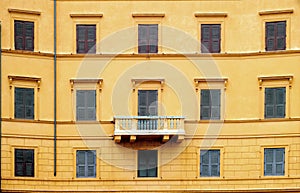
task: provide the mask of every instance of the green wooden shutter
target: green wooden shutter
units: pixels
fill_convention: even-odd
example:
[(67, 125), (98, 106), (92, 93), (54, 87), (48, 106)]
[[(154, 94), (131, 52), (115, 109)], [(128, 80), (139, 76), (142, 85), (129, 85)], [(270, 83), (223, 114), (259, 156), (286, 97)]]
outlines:
[(212, 34), (211, 40), (212, 42), (211, 49), (211, 53), (219, 53), (220, 51), (221, 34), (221, 25), (217, 24), (216, 25), (212, 25), (211, 31), (212, 30), (211, 34)]
[(91, 26), (87, 26), (87, 48), (86, 52), (92, 53), (96, 53), (96, 45), (95, 47), (96, 43), (96, 25), (89, 25)]
[(210, 36), (211, 38), (210, 33), (210, 25), (204, 24), (202, 24), (201, 27), (201, 52), (204, 53), (209, 53), (210, 51)]
[(34, 49), (34, 23), (32, 22), (25, 22), (25, 50), (33, 51)]
[(157, 53), (158, 51), (158, 25), (156, 24), (152, 25), (147, 26), (149, 27), (149, 53)]
[(280, 22), (277, 22), (277, 29), (276, 40), (276, 44), (277, 50), (285, 50), (286, 46), (286, 22), (284, 21)]
[(21, 88), (15, 88), (15, 101), (14, 106), (15, 104), (15, 110), (14, 115), (15, 113), (15, 118), (25, 118), (25, 105), (24, 100), (25, 102), (24, 90)]
[(201, 150), (200, 153), (200, 176), (208, 176), (210, 175), (209, 168), (209, 151), (207, 150)]
[(219, 89), (212, 89), (214, 90), (210, 90), (211, 106), (211, 119), (220, 119), (220, 108), (221, 102), (220, 104), (221, 90)]
[(27, 119), (34, 119), (34, 90), (33, 88), (31, 89), (25, 89), (25, 117)]
[(96, 152), (93, 150), (88, 150), (90, 151), (86, 151), (87, 159), (87, 172), (86, 176), (89, 177), (96, 177)]
[(274, 166), (275, 164), (274, 173), (276, 175), (284, 175), (285, 171), (284, 169), (285, 167), (285, 149), (283, 148), (278, 148), (276, 149), (275, 150), (275, 156), (274, 154), (275, 159), (274, 159), (275, 161)]
[(86, 106), (86, 119), (89, 120), (96, 120), (96, 91), (94, 90), (90, 90), (85, 92), (86, 97), (85, 98), (86, 102), (85, 100)]
[(141, 24), (139, 24), (138, 27), (138, 52), (141, 53), (147, 53), (147, 47), (148, 43), (147, 36), (147, 25)]
[(82, 150), (78, 150), (76, 153), (76, 176), (79, 177), (85, 177), (85, 151)]
[(23, 32), (24, 34), (23, 25), (24, 25), (23, 22), (19, 21), (14, 21), (14, 27), (15, 47), (16, 50), (23, 50), (24, 48), (24, 37)]
[(266, 44), (265, 42), (266, 47), (266, 51), (275, 50), (275, 23), (273, 22), (266, 22), (266, 28), (265, 32)]
[(275, 116), (275, 92), (274, 88), (265, 88), (265, 118), (271, 118)]
[(276, 94), (275, 92), (276, 96), (276, 100), (275, 104), (276, 110), (276, 117), (280, 118), (284, 118), (285, 116), (285, 111), (286, 95), (286, 89), (284, 88), (276, 88)]
[(210, 176), (220, 176), (220, 151), (218, 150), (211, 150), (209, 151), (210, 155)]
[(138, 177), (147, 177), (147, 156), (145, 152), (145, 150), (141, 150), (139, 151), (138, 152)]
[(76, 95), (76, 119), (79, 120), (85, 120), (85, 111), (86, 113), (85, 106), (85, 92), (82, 90), (77, 90)]
[(200, 111), (201, 111), (200, 114), (200, 118), (201, 120), (205, 120), (210, 119), (210, 113), (211, 115), (210, 109), (211, 111), (210, 106), (210, 91), (207, 89), (203, 89), (201, 90), (201, 94)]

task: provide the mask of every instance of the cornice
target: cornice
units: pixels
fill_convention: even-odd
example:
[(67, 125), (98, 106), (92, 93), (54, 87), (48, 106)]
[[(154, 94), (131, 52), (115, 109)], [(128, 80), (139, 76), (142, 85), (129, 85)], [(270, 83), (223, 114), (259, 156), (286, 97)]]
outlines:
[(39, 11), (25, 10), (20, 9), (8, 8), (8, 12), (12, 13), (27, 14), (37, 15), (41, 15), (41, 12)]

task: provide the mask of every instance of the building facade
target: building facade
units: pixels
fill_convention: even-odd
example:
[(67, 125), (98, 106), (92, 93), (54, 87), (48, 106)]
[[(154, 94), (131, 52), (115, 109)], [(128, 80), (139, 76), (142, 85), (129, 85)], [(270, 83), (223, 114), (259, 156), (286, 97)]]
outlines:
[(0, 0), (1, 41), (1, 192), (208, 192), (300, 192), (300, 27), (300, 5), (298, 0), (189, 0), (167, 1), (121, 0), (117, 1), (103, 0), (20, 0), (16, 1)]

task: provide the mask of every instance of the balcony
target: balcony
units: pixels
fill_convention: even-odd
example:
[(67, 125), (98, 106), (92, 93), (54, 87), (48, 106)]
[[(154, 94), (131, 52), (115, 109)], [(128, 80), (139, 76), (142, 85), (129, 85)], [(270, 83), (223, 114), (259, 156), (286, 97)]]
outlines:
[(184, 138), (185, 133), (184, 126), (184, 117), (180, 116), (115, 116), (114, 118), (115, 122), (114, 139), (116, 143), (120, 143), (122, 138), (129, 138), (130, 142), (134, 142), (137, 137), (144, 136), (153, 137), (162, 136), (162, 142), (166, 142), (173, 136), (177, 136), (177, 142), (181, 142)]

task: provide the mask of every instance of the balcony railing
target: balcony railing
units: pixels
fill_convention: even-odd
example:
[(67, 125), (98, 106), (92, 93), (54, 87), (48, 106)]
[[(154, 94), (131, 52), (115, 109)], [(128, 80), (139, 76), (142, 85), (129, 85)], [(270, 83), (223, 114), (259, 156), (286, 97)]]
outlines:
[(115, 128), (114, 135), (122, 136), (123, 135), (185, 135), (184, 124), (184, 117), (180, 116), (116, 116), (115, 118), (114, 116), (115, 122)]

